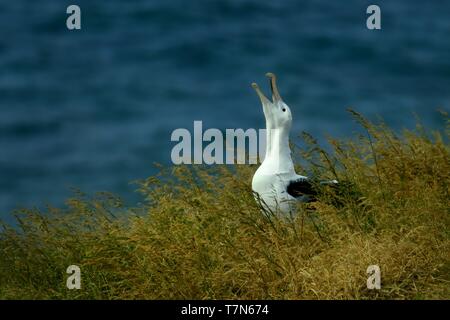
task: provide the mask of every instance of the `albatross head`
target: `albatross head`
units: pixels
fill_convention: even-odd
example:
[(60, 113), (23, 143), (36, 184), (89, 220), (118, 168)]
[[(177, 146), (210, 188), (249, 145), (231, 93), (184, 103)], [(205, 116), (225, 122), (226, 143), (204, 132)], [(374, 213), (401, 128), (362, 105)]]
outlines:
[(269, 78), (272, 94), (272, 101), (269, 100), (262, 92), (259, 87), (256, 83), (252, 83), (252, 87), (254, 88), (258, 95), (260, 99), (262, 104), (266, 122), (267, 129), (285, 129), (289, 130), (291, 126), (292, 120), (292, 115), (289, 107), (282, 100), (277, 87), (276, 80), (276, 76), (272, 73), (268, 73), (265, 75)]

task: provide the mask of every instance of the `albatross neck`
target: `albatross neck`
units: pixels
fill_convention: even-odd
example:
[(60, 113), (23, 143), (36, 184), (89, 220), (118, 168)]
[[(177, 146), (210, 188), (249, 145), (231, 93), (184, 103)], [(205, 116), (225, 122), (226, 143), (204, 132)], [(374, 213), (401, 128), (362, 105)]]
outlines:
[(266, 139), (267, 143), (266, 148), (266, 155), (263, 164), (269, 168), (273, 172), (278, 173), (276, 174), (289, 173), (290, 174), (295, 173), (294, 166), (292, 161), (290, 148), (289, 143), (289, 135), (290, 127), (283, 127), (281, 128), (271, 128), (266, 129)]

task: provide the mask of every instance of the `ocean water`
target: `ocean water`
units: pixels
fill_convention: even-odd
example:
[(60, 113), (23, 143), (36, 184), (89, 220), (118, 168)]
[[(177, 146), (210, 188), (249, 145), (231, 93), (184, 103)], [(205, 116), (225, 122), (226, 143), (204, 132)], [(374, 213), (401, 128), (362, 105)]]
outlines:
[[(304, 129), (323, 141), (326, 134), (350, 138), (357, 128), (345, 110), (349, 106), (371, 118), (381, 115), (394, 129), (413, 128), (416, 113), (429, 128), (442, 129), (444, 124), (436, 109), (450, 110), (450, 1), (376, 1), (381, 8), (382, 30), (372, 31), (366, 28), (366, 7), (373, 2), (352, 0), (343, 2), (317, 1), (261, 1), (257, 0), (189, 1), (53, 0), (17, 1), (0, 1), (0, 216), (7, 221), (13, 208), (61, 204), (71, 193), (70, 188), (75, 187), (87, 192), (112, 191), (122, 196), (129, 204), (140, 200), (129, 182), (155, 173), (152, 163), (170, 164), (171, 132), (178, 127), (192, 129), (194, 120), (202, 120), (204, 128), (263, 128), (264, 120), (260, 104), (249, 83), (257, 81), (268, 95), (269, 89), (264, 73), (271, 71), (278, 75), (281, 94), (292, 110), (294, 118), (292, 137)], [(74, 2), (82, 8), (82, 30), (69, 32), (66, 27), (66, 7)]]

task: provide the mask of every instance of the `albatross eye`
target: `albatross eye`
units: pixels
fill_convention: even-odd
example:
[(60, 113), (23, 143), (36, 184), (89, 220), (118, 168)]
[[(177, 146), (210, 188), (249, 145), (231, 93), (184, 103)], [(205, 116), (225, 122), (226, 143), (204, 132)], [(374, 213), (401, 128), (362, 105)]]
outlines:
[(287, 110), (284, 108), (282, 108), (282, 111), (285, 112)]

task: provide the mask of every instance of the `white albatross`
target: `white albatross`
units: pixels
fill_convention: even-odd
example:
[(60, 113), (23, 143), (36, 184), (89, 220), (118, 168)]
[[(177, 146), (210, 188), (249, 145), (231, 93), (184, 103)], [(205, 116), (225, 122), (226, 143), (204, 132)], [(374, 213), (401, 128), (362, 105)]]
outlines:
[[(266, 150), (265, 157), (262, 163), (255, 173), (252, 180), (252, 187), (256, 199), (261, 205), (264, 210), (269, 210), (273, 212), (292, 213), (295, 209), (295, 203), (298, 201), (308, 202), (315, 193), (312, 181), (306, 176), (298, 175), (295, 171), (293, 162), (291, 156), (291, 151), (289, 145), (289, 135), (292, 123), (292, 116), (290, 108), (283, 101), (279, 93), (276, 82), (276, 77), (272, 72), (265, 75), (270, 79), (270, 83), (272, 94), (272, 101), (269, 100), (262, 92), (256, 83), (251, 83), (261, 101), (266, 122)], [(319, 182), (323, 185), (333, 185), (339, 183), (335, 180)]]

